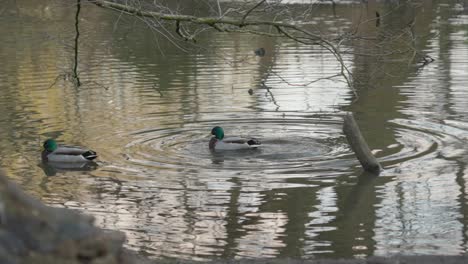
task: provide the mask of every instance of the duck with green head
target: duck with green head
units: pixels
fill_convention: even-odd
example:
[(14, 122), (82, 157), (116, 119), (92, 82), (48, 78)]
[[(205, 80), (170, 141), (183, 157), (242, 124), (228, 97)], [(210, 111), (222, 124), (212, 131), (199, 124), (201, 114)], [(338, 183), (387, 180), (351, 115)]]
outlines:
[(245, 149), (258, 148), (261, 144), (259, 140), (253, 138), (249, 139), (246, 139), (238, 137), (232, 137), (226, 138), (224, 135), (224, 131), (220, 126), (215, 126), (211, 131), (211, 135), (213, 135), (209, 142), (209, 149), (214, 150), (236, 150)]
[(46, 162), (63, 163), (78, 163), (89, 162), (93, 160), (97, 157), (97, 153), (91, 150), (79, 147), (63, 146), (59, 146), (54, 139), (47, 139), (43, 145), (44, 149), (42, 152), (42, 160)]

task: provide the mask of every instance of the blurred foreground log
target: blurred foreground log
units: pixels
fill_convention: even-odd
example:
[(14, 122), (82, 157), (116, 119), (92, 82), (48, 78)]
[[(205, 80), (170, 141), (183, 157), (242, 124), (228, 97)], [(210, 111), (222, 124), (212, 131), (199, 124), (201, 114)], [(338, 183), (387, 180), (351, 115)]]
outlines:
[(99, 264), (129, 263), (122, 258), (122, 248), (125, 238), (123, 233), (114, 231), (110, 232), (98, 228), (93, 225), (93, 218), (68, 209), (49, 207), (32, 198), (20, 190), (18, 186), (9, 181), (1, 171), (0, 174), (0, 264), (10, 263), (14, 264), (19, 263), (75, 264), (82, 263)]
[(8, 181), (0, 170), (0, 264), (154, 264), (158, 263), (181, 264), (185, 263), (190, 264), (208, 263), (213, 264), (281, 264), (285, 263), (294, 264), (367, 264), (371, 263), (380, 264), (418, 263), (431, 264), (468, 264), (468, 256), (439, 256), (435, 255), (413, 256), (371, 257), (364, 259), (315, 259), (311, 260), (297, 259), (218, 259), (207, 262), (202, 262), (191, 260), (150, 260), (132, 251), (122, 248), (124, 237), (122, 233), (113, 231), (104, 231), (92, 225), (93, 218), (68, 209), (49, 207), (30, 197), (22, 191), (14, 184)]
[(348, 142), (362, 166), (365, 171), (370, 172), (375, 174), (379, 174), (381, 170), (381, 166), (370, 150), (360, 131), (360, 130), (352, 114), (347, 114), (344, 118), (343, 131), (346, 137)]

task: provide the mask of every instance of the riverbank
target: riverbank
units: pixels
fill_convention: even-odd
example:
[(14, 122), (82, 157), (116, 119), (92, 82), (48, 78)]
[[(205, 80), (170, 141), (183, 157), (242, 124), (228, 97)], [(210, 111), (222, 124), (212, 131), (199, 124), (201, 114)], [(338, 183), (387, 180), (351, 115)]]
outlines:
[[(5, 175), (0, 172), (0, 263), (5, 264), (35, 263), (60, 264), (145, 264), (168, 263), (201, 263), (187, 260), (151, 260), (133, 251), (124, 248), (125, 236), (122, 232), (106, 230), (95, 227), (93, 223), (93, 217), (85, 215), (73, 210), (51, 207), (46, 205), (24, 193), (17, 185), (9, 181)], [(228, 260), (215, 260), (208, 262), (215, 264), (278, 264), (282, 263), (295, 264), (394, 264), (413, 263), (436, 264), (455, 264), (468, 263), (468, 256), (395, 256), (390, 258), (372, 257), (365, 259), (346, 259), (336, 260), (328, 259), (306, 260), (280, 259)]]
[[(365, 259), (339, 259), (335, 260), (329, 259), (304, 260), (282, 259), (266, 259), (244, 260), (219, 260), (208, 262), (206, 263), (215, 264), (463, 264), (468, 263), (468, 256), (396, 256), (387, 258), (379, 257), (372, 257)], [(180, 264), (191, 263), (199, 263), (201, 262), (176, 260), (170, 261), (153, 261), (135, 256), (134, 260), (136, 264), (157, 264), (164, 263), (171, 264), (176, 263)]]
[[(244, 260), (223, 260), (207, 262), (213, 264), (463, 264), (468, 263), (468, 256), (396, 256), (387, 258), (377, 257), (371, 257), (367, 259), (358, 260), (356, 259), (344, 259), (332, 260), (328, 259), (306, 260), (278, 259), (266, 259)], [(172, 261), (164, 262), (157, 261), (153, 262), (138, 262), (142, 264), (157, 263), (200, 263), (198, 262)]]

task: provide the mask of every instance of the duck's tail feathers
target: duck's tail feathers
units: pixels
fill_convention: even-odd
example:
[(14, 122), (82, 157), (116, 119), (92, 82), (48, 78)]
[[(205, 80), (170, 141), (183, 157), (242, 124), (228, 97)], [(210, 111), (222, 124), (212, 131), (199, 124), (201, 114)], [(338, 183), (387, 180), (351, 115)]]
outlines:
[(87, 151), (82, 154), (85, 159), (90, 160), (95, 160), (93, 159), (97, 158), (97, 153), (91, 150), (89, 150)]
[(248, 140), (247, 143), (249, 146), (253, 146), (252, 147), (261, 145), (261, 142), (258, 140), (253, 138), (253, 139)]

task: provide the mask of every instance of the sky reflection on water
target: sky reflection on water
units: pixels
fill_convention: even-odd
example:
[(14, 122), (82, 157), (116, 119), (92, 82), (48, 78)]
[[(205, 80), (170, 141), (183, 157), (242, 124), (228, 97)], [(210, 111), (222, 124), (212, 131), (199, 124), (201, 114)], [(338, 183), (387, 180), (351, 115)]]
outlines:
[[(117, 14), (86, 4), (82, 13), (79, 64), (81, 87), (77, 88), (67, 80), (72, 62), (73, 17), (74, 6), (52, 1), (22, 0), (8, 3), (0, 22), (0, 55), (4, 63), (0, 70), (0, 137), (2, 169), (30, 193), (49, 204), (82, 210), (96, 217), (97, 226), (124, 231), (128, 239), (127, 246), (155, 257), (192, 259), (280, 257), (301, 258), (324, 257), (355, 257), (396, 254), (465, 254), (467, 245), (466, 142), (468, 135), (466, 99), (466, 15), (454, 12), (449, 6), (426, 1), (418, 13), (415, 27), (420, 47), (437, 61), (422, 68), (408, 67), (406, 60), (381, 61), (347, 54), (344, 58), (353, 71), (359, 100), (340, 78), (311, 81), (336, 74), (339, 65), (332, 55), (319, 48), (305, 47), (289, 41), (236, 34), (209, 33), (199, 40), (200, 47), (187, 46), (188, 54), (155, 36), (141, 24), (125, 16), (116, 28)], [(89, 146), (100, 153), (98, 169), (66, 170), (41, 166), (39, 156), (41, 141), (51, 136), (64, 143)], [(341, 132), (342, 113), (353, 110), (366, 138), (386, 169), (379, 178), (363, 175)], [(261, 137), (264, 146), (255, 152), (211, 153), (207, 147), (210, 129), (221, 124), (228, 134)], [(337, 6), (338, 19), (334, 20), (329, 5), (317, 8), (317, 21), (331, 19), (330, 27), (350, 27), (363, 9), (359, 4)], [(253, 51), (260, 46), (266, 48), (266, 57), (256, 57)], [(350, 45), (343, 50), (357, 51), (367, 48)], [(383, 5), (375, 7), (384, 10), (390, 7)], [(447, 24), (437, 24), (442, 17)]]

